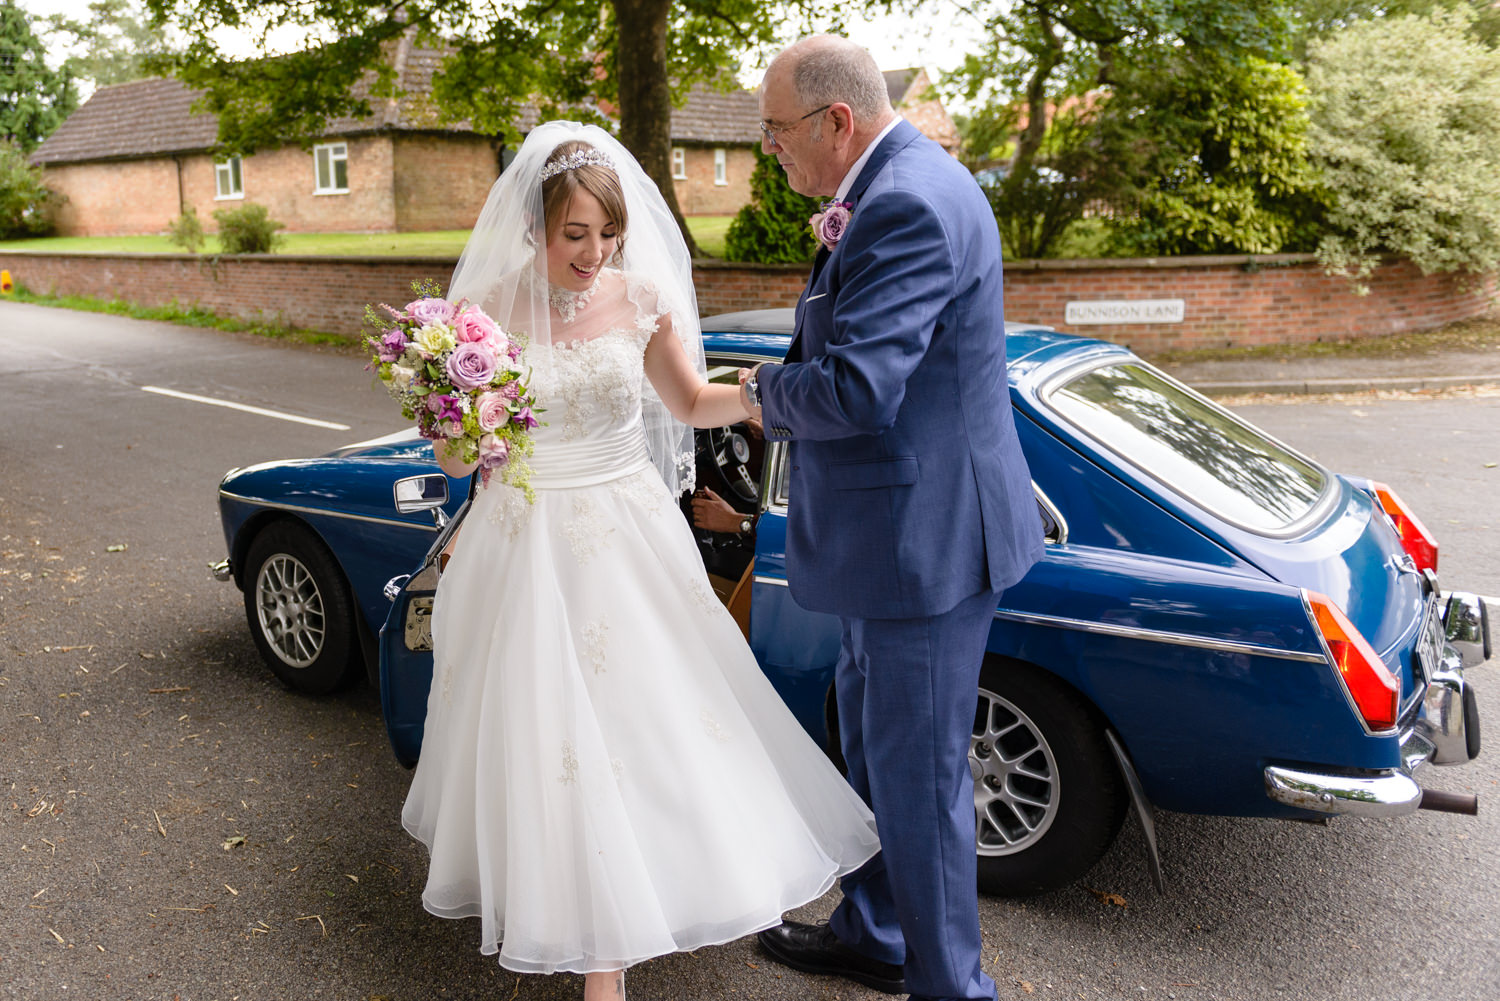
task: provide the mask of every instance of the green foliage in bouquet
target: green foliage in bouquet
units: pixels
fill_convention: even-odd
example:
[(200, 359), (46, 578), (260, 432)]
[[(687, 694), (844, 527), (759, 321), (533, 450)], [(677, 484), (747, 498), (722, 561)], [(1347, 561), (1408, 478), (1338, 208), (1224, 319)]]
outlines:
[(773, 156), (759, 154), (751, 179), (751, 201), (742, 208), (731, 223), (726, 236), (726, 256), (729, 260), (762, 263), (804, 263), (812, 261), (818, 249), (818, 244), (809, 227), (809, 218), (820, 209), (817, 200), (791, 190), (784, 171)]
[(271, 253), (281, 241), (276, 231), (284, 228), (284, 224), (271, 219), (265, 206), (253, 203), (248, 203), (237, 209), (223, 209), (214, 211), (213, 215), (219, 226), (219, 240), (224, 253), (231, 254)]

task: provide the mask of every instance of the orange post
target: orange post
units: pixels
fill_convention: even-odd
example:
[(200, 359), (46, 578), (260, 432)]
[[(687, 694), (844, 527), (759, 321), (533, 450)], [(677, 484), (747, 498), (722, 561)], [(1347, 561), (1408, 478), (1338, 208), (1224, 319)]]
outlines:
[(0, 293), (8, 294), (12, 292), (14, 287), (10, 272), (7, 270), (0, 270)]

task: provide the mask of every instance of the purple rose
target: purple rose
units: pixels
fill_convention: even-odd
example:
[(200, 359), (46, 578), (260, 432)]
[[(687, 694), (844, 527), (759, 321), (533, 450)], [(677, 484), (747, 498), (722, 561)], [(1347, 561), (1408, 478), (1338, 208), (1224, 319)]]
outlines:
[(449, 324), (453, 318), (454, 306), (445, 299), (430, 297), (413, 301), (406, 306), (407, 313), (420, 327), (433, 323)]
[(399, 359), (405, 351), (408, 342), (404, 333), (399, 328), (392, 328), (384, 333), (377, 348), (378, 356), (382, 362), (393, 362)]
[(847, 202), (826, 203), (822, 211), (811, 217), (809, 221), (815, 237), (827, 248), (831, 250), (842, 238), (851, 218), (851, 205)]
[(480, 437), (478, 444), (479, 460), (481, 466), (486, 469), (492, 469), (503, 465), (508, 461), (510, 448), (508, 441), (501, 437), (493, 434), (485, 434)]
[(458, 344), (449, 357), (445, 368), (454, 386), (459, 389), (476, 389), (488, 384), (495, 375), (496, 361), (493, 351), (484, 343), (471, 341)]

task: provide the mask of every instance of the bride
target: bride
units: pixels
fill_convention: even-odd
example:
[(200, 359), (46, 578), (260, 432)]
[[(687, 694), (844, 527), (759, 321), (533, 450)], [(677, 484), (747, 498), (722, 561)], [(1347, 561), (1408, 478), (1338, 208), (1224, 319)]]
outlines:
[[(535, 498), (495, 477), (476, 496), (438, 587), (433, 615), (434, 665), (423, 751), (403, 812), (403, 823), (431, 852), (423, 905), (436, 916), (481, 918), (481, 950), (512, 971), (584, 973), (586, 1001), (624, 996), (623, 968), (655, 956), (726, 942), (779, 923), (783, 912), (815, 898), (878, 851), (872, 816), (781, 702), (712, 589), (676, 497), (693, 486), (692, 428), (724, 425), (748, 416), (737, 387), (707, 383), (688, 253), (661, 195), (621, 144), (597, 127), (555, 121), (532, 130), (511, 167), (497, 180), (455, 272), (449, 298), (474, 301), (510, 331), (521, 332), (545, 424), (535, 430), (530, 482)], [(434, 453), (451, 476), (470, 474), (438, 442)]]

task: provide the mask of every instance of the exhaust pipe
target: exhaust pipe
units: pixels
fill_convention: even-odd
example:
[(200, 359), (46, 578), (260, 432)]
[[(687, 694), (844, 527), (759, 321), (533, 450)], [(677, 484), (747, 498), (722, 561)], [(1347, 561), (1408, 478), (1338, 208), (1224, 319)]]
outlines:
[(1478, 795), (1445, 792), (1424, 788), (1417, 807), (1421, 809), (1475, 816), (1478, 811)]

